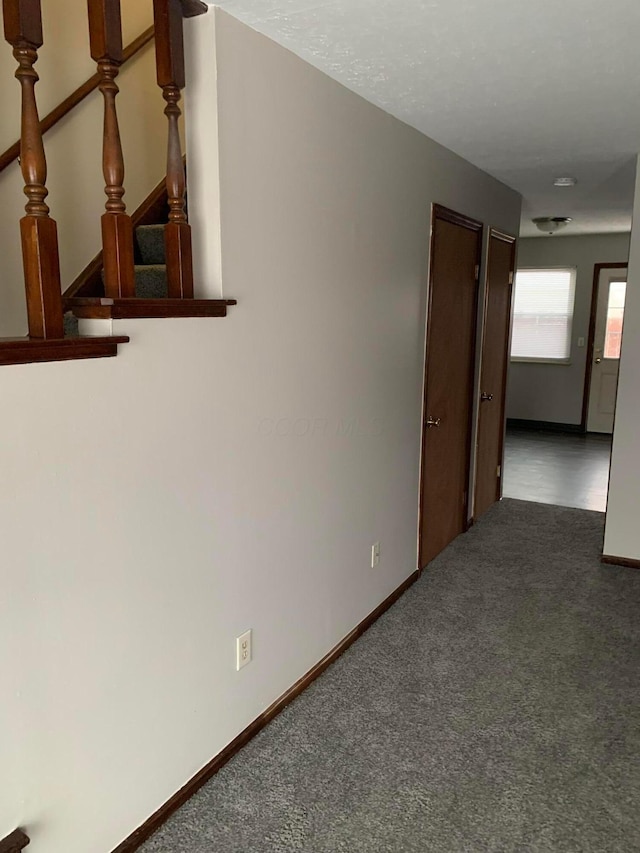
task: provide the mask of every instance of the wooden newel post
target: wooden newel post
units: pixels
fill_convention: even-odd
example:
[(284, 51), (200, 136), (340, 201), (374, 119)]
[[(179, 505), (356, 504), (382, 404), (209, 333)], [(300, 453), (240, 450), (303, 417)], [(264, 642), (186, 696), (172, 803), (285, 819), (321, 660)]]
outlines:
[(124, 181), (125, 169), (116, 108), (116, 97), (119, 91), (116, 81), (123, 58), (123, 50), (120, 0), (88, 0), (91, 55), (96, 62), (100, 79), (99, 88), (104, 98), (103, 171), (105, 182), (106, 210), (101, 219), (102, 229), (105, 294), (112, 298), (135, 297), (135, 285), (133, 229), (131, 218), (126, 212)]
[(169, 222), (165, 230), (165, 240), (168, 286), (168, 295), (172, 298), (193, 298), (193, 282), (191, 229), (187, 219), (185, 204), (186, 184), (179, 129), (181, 91), (185, 85), (185, 73), (183, 31), (183, 13), (180, 0), (154, 0), (154, 14), (156, 38), (157, 79), (167, 105), (165, 111), (169, 123), (168, 134), (167, 182), (169, 212)]
[(20, 222), (29, 330), (30, 337), (47, 339), (64, 337), (57, 225), (49, 215), (49, 208), (45, 202), (48, 192), (46, 188), (47, 166), (35, 94), (35, 85), (39, 79), (34, 67), (38, 57), (38, 50), (43, 44), (42, 21), (40, 0), (3, 0), (3, 10), (5, 38), (13, 48), (13, 54), (19, 66), (15, 75), (21, 84), (22, 94), (21, 144), (20, 152), (21, 168), (25, 184), (24, 191), (27, 198), (26, 215)]

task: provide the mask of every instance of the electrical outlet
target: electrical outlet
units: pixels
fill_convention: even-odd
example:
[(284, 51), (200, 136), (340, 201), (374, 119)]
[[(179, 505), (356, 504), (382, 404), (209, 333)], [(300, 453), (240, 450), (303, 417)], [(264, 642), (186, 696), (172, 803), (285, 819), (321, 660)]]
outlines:
[(249, 630), (236, 638), (236, 670), (238, 671), (252, 661), (252, 631)]
[(371, 552), (371, 567), (374, 568), (379, 564), (380, 560), (380, 544), (381, 543), (377, 542), (372, 545)]

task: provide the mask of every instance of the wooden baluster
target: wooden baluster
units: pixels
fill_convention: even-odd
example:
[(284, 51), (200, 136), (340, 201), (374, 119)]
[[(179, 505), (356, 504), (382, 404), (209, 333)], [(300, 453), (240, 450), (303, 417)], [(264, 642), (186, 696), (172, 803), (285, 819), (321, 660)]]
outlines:
[(35, 85), (39, 78), (34, 66), (38, 58), (38, 49), (43, 45), (41, 6), (40, 0), (3, 0), (3, 10), (5, 38), (13, 48), (13, 54), (19, 65), (15, 75), (21, 84), (22, 94), (21, 145), (20, 150), (21, 168), (25, 184), (24, 192), (27, 198), (25, 217), (20, 221), (29, 331), (30, 337), (47, 339), (64, 337), (57, 225), (49, 215), (49, 208), (45, 202), (48, 192), (46, 188), (47, 166), (35, 94)]
[(124, 183), (125, 169), (116, 108), (116, 97), (119, 91), (116, 81), (123, 58), (122, 34), (120, 0), (88, 0), (91, 57), (96, 61), (100, 80), (99, 87), (104, 99), (103, 171), (105, 180), (106, 210), (101, 219), (102, 231), (105, 292), (109, 298), (135, 297), (135, 285), (133, 229), (131, 218), (126, 212)]
[(185, 204), (186, 184), (179, 129), (181, 91), (185, 85), (185, 73), (183, 31), (183, 15), (180, 0), (154, 0), (154, 14), (156, 37), (157, 78), (167, 105), (165, 111), (169, 123), (168, 136), (167, 183), (169, 210), (169, 222), (165, 230), (165, 240), (168, 286), (168, 296), (174, 298), (193, 298), (193, 282), (191, 229), (187, 219)]

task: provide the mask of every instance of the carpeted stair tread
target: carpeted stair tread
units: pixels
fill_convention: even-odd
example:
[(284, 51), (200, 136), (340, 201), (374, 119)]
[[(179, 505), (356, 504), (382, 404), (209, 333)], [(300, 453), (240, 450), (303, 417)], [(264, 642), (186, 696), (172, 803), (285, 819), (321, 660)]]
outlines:
[(141, 226), (136, 229), (136, 238), (139, 257), (143, 264), (152, 264), (154, 265), (166, 263), (164, 236), (165, 225), (161, 224), (148, 225)]
[(63, 317), (64, 327), (64, 337), (79, 337), (79, 327), (78, 320), (73, 313), (69, 311), (64, 313)]
[[(136, 297), (141, 298), (154, 299), (167, 298), (168, 292), (166, 270), (166, 265), (162, 264), (145, 264), (143, 265), (135, 265), (134, 269), (135, 273), (135, 283)], [(104, 270), (102, 276), (104, 282)]]
[(156, 299), (163, 298), (167, 298), (168, 294), (166, 267), (167, 266), (163, 264), (135, 265), (136, 297), (141, 298)]

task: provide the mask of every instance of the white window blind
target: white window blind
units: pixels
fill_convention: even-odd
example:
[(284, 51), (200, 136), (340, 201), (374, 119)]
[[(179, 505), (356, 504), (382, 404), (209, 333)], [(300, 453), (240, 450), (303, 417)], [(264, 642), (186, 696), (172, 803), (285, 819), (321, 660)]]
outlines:
[(518, 271), (515, 278), (513, 331), (511, 354), (512, 359), (551, 361), (565, 361), (569, 359), (571, 344), (571, 332), (575, 292), (575, 269), (526, 269)]

